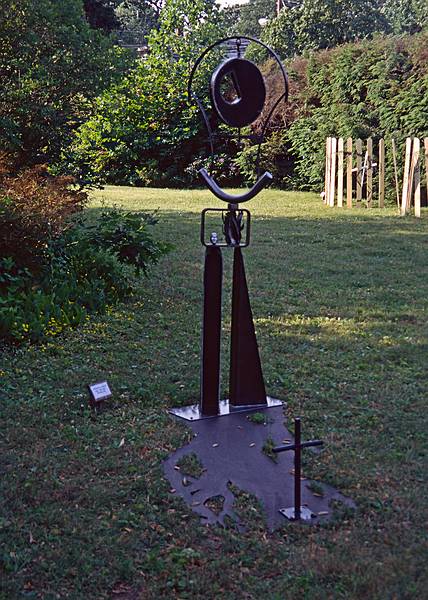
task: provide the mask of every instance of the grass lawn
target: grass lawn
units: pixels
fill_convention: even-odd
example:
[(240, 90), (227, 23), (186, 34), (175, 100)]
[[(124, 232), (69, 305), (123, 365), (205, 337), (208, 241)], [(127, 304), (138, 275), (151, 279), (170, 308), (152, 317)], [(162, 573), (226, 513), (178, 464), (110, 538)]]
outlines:
[[(304, 435), (324, 438), (327, 447), (319, 456), (305, 452), (305, 470), (311, 477), (333, 484), (358, 503), (356, 514), (324, 527), (302, 527), (287, 523), (272, 535), (265, 531), (262, 506), (244, 492), (239, 495), (237, 510), (248, 527), (242, 535), (232, 525), (227, 529), (202, 527), (193, 512), (170, 492), (161, 470), (161, 460), (190, 437), (187, 429), (167, 416), (166, 409), (198, 400), (203, 251), (198, 240), (201, 208), (221, 205), (206, 192), (109, 187), (94, 194), (89, 213), (95, 213), (103, 202), (143, 211), (160, 208), (160, 222), (155, 233), (176, 246), (126, 303), (43, 345), (3, 351), (0, 356), (1, 435), (0, 598), (134, 599), (185, 598), (279, 600), (298, 597), (310, 599), (418, 599), (427, 598), (426, 469), (428, 250), (428, 214), (420, 220), (397, 217), (394, 210), (326, 209), (316, 195), (268, 191), (248, 204), (253, 216), (252, 245), (244, 251), (254, 316), (269, 394), (287, 401), (287, 417), (302, 415)], [(86, 385), (107, 378), (114, 394), (103, 411), (95, 415), (88, 407)], [(224, 303), (224, 396), (226, 385), (232, 252), (226, 251)]]

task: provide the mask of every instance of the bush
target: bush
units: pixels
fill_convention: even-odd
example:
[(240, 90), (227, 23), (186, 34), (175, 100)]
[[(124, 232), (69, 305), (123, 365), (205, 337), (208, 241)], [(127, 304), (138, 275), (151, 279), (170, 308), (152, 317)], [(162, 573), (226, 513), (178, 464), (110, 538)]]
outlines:
[(70, 188), (74, 180), (69, 177), (54, 177), (49, 175), (45, 166), (39, 166), (24, 170), (20, 174), (12, 176), (8, 171), (7, 158), (3, 155), (0, 159), (0, 256), (10, 256), (18, 268), (29, 268), (33, 271), (40, 269), (47, 260), (46, 251), (49, 245), (70, 226), (70, 217), (82, 209), (87, 200), (87, 194)]
[[(428, 30), (414, 36), (378, 37), (372, 40), (343, 46), (327, 51), (314, 53), (309, 59), (298, 58), (290, 63), (290, 101), (274, 115), (273, 126), (263, 147), (262, 166), (275, 173), (275, 184), (282, 186), (292, 185), (294, 189), (321, 191), (324, 181), (325, 157), (325, 141), (327, 136), (361, 138), (373, 137), (375, 152), (378, 140), (383, 137), (386, 143), (386, 192), (391, 201), (395, 201), (394, 191), (393, 164), (390, 139), (394, 136), (398, 148), (404, 148), (404, 141), (407, 136), (427, 137), (428, 133), (427, 113), (428, 107), (428, 79), (427, 58)], [(250, 174), (253, 149), (248, 149), (241, 154), (238, 161), (244, 173)], [(401, 165), (403, 153), (399, 152), (399, 169)], [(254, 128), (256, 132), (260, 127), (259, 121)], [(279, 76), (268, 73), (268, 78)]]
[(0, 252), (3, 257), (0, 261), (0, 337), (9, 341), (21, 342), (27, 339), (34, 341), (61, 333), (65, 328), (78, 326), (90, 313), (103, 311), (108, 306), (127, 297), (132, 291), (136, 275), (148, 273), (150, 265), (156, 263), (168, 247), (154, 240), (147, 227), (156, 223), (155, 216), (123, 213), (117, 210), (104, 210), (95, 224), (87, 224), (75, 218), (87, 201), (87, 194), (72, 188), (73, 179), (69, 177), (52, 177), (42, 165), (26, 170), (15, 177), (8, 173), (7, 162), (3, 156), (0, 178)]

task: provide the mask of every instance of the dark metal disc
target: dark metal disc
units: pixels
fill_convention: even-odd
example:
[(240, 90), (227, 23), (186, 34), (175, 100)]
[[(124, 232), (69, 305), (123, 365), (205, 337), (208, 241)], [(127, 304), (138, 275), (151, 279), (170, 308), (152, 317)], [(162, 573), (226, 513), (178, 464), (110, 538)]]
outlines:
[[(237, 58), (232, 58), (221, 64), (212, 75), (210, 86), (211, 96), (214, 108), (223, 122), (233, 127), (243, 127), (252, 123), (261, 113), (266, 99), (266, 90), (262, 74), (256, 65), (247, 59)], [(222, 84), (227, 77), (231, 78), (236, 94), (236, 99), (230, 101), (225, 98), (222, 92)]]

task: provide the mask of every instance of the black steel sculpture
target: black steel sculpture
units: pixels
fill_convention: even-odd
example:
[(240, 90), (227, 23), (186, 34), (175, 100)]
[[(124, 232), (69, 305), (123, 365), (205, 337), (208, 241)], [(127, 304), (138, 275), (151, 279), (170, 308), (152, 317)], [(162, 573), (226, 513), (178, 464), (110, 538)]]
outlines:
[[(262, 135), (258, 137), (256, 168), (258, 179), (251, 189), (241, 194), (235, 195), (224, 192), (205, 168), (198, 171), (208, 188), (215, 196), (228, 204), (227, 209), (206, 209), (202, 212), (201, 227), (201, 241), (205, 248), (203, 335), (201, 382), (201, 397), (199, 405), (171, 410), (173, 414), (191, 420), (227, 414), (234, 410), (251, 410), (280, 405), (280, 401), (267, 397), (253, 320), (241, 247), (249, 246), (251, 217), (248, 210), (241, 209), (238, 205), (251, 199), (272, 182), (272, 175), (268, 172), (260, 173), (260, 152), (266, 129), (275, 110), (281, 102), (286, 102), (288, 95), (288, 84), (286, 72), (277, 55), (264, 44), (251, 37), (230, 37), (219, 40), (207, 48), (196, 61), (189, 78), (188, 89), (188, 99), (199, 107), (207, 129), (211, 151), (211, 159), (213, 165), (215, 138), (212, 124), (201, 100), (193, 89), (194, 79), (203, 60), (213, 51), (228, 45), (229, 55), (213, 72), (209, 85), (212, 114), (224, 124), (237, 130), (237, 139), (241, 140), (241, 128), (249, 125), (262, 115), (267, 95), (266, 85), (261, 72), (254, 63), (243, 57), (243, 49), (249, 41), (262, 45), (276, 61), (283, 79), (283, 90), (273, 101), (272, 107), (263, 123)], [(234, 248), (229, 400), (219, 401), (220, 380), (220, 347), (222, 280), (222, 247)], [(206, 214), (221, 211), (223, 223), (222, 241), (215, 232), (206, 240)], [(225, 85), (229, 92), (233, 91), (233, 100), (224, 93)], [(230, 57), (230, 47), (234, 48), (234, 56)]]
[[(205, 168), (200, 170), (201, 177), (213, 194), (227, 204), (227, 208), (207, 208), (202, 211), (200, 240), (205, 248), (203, 330), (202, 343), (201, 395), (199, 404), (170, 410), (174, 415), (187, 419), (194, 435), (188, 444), (172, 453), (164, 462), (164, 472), (171, 484), (171, 492), (183, 498), (205, 523), (217, 523), (225, 525), (230, 517), (241, 529), (242, 525), (234, 511), (236, 489), (244, 490), (256, 496), (262, 503), (269, 529), (283, 525), (283, 514), (294, 521), (308, 520), (312, 524), (332, 517), (336, 505), (354, 509), (355, 504), (329, 485), (317, 484), (318, 493), (311, 489), (311, 482), (301, 483), (301, 448), (323, 444), (318, 440), (301, 443), (300, 420), (296, 418), (294, 443), (290, 443), (292, 436), (285, 427), (282, 402), (266, 396), (265, 387), (249, 298), (242, 249), (250, 244), (251, 216), (249, 211), (240, 207), (272, 182), (270, 172), (260, 173), (260, 149), (269, 120), (280, 103), (288, 98), (287, 76), (277, 56), (262, 43), (276, 61), (283, 77), (284, 89), (273, 101), (259, 136), (256, 164), (258, 179), (252, 188), (245, 193), (234, 195), (225, 192)], [(237, 139), (242, 139), (241, 128), (250, 124), (262, 114), (268, 91), (258, 67), (243, 57), (244, 42), (259, 42), (250, 38), (234, 37), (220, 40), (205, 50), (194, 64), (189, 81), (189, 99), (197, 104), (205, 122), (209, 139), (213, 166), (215, 140), (213, 126), (219, 119), (225, 126), (237, 128)], [(222, 247), (233, 248), (233, 272), (229, 399), (219, 401), (222, 282), (223, 276)], [(220, 49), (228, 45), (228, 56), (213, 72), (209, 86), (212, 114), (211, 121), (200, 99), (192, 87), (199, 66), (211, 51)], [(181, 471), (181, 459), (195, 453), (201, 463), (201, 474), (191, 476)], [(208, 230), (206, 216), (211, 213), (222, 214), (221, 234)], [(250, 410), (270, 413), (262, 425), (244, 411)], [(274, 448), (276, 461), (266, 452), (273, 439), (282, 439), (285, 445)], [(291, 471), (293, 457), (285, 450), (294, 450), (294, 472)], [(211, 418), (229, 413), (228, 419)]]

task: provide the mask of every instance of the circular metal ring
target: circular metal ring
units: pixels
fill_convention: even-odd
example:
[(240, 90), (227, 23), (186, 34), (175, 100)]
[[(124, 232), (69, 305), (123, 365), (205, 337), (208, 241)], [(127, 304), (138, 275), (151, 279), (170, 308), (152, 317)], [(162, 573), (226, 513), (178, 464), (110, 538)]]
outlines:
[[(233, 127), (244, 127), (256, 120), (263, 110), (266, 97), (266, 90), (263, 77), (257, 66), (249, 60), (240, 58), (231, 58), (222, 63), (214, 72), (211, 79), (210, 90), (212, 102), (217, 113), (224, 123)], [(228, 77), (237, 97), (232, 102), (223, 96), (222, 86)]]

